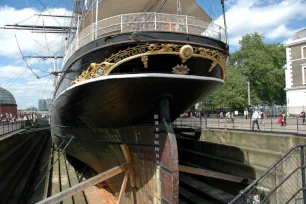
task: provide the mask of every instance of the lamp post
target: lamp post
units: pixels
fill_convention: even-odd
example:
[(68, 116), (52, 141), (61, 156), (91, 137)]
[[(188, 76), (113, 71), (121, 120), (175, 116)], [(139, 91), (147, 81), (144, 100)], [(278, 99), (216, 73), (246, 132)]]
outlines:
[(250, 83), (248, 80), (248, 106), (252, 105), (251, 104), (251, 100), (250, 87)]

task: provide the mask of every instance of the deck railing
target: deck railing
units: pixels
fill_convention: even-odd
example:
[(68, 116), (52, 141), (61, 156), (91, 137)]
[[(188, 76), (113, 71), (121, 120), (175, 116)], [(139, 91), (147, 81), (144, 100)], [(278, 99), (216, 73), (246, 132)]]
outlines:
[(98, 38), (112, 34), (128, 32), (143, 31), (156, 31), (175, 32), (192, 34), (205, 36), (213, 38), (222, 41), (226, 43), (227, 41), (225, 30), (221, 27), (211, 22), (206, 21), (195, 17), (184, 15), (170, 14), (156, 13), (151, 12), (149, 13), (140, 13), (124, 14), (111, 17), (101, 20), (96, 23), (93, 23), (80, 31), (73, 40), (68, 46), (65, 53), (64, 63), (80, 48), (86, 45), (94, 40)]

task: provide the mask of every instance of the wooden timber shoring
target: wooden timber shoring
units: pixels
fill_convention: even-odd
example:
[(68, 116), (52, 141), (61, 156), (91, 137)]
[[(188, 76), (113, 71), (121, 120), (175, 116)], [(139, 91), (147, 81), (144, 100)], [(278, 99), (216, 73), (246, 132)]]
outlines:
[(198, 175), (224, 180), (240, 183), (250, 184), (253, 180), (245, 178), (238, 176), (231, 175), (218, 172), (204, 169), (196, 168), (188, 166), (180, 165), (179, 166), (179, 171), (182, 172)]
[(88, 188), (100, 183), (119, 174), (123, 172), (125, 172), (125, 173), (118, 200), (118, 204), (122, 204), (123, 197), (128, 179), (130, 178), (130, 182), (131, 186), (135, 187), (135, 180), (132, 167), (131, 166), (131, 158), (129, 150), (126, 144), (121, 144), (123, 145), (120, 145), (124, 156), (127, 162), (119, 166), (117, 166), (111, 169), (97, 175), (83, 182), (69, 188), (61, 192), (47, 198), (37, 203), (38, 204), (50, 204), (57, 203), (64, 200), (64, 199), (72, 196), (79, 192), (81, 192)]
[[(125, 158), (128, 163), (131, 164), (131, 158), (129, 150), (127, 145), (126, 144), (122, 144), (121, 147), (123, 153)], [(129, 172), (130, 183), (132, 187), (135, 187), (135, 180), (133, 170), (134, 169), (130, 166), (132, 165), (130, 165)]]

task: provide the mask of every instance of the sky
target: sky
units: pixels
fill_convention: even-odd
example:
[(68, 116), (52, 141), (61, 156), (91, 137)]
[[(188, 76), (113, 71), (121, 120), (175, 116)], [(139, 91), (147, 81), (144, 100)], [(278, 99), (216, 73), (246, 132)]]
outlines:
[[(24, 61), (22, 56), (35, 55), (59, 56), (63, 55), (64, 45), (65, 40), (63, 35), (53, 34), (40, 34), (29, 31), (22, 31), (6, 30), (0, 29), (0, 86), (9, 90), (15, 97), (19, 109), (31, 107), (38, 107), (38, 99), (43, 99), (52, 98), (53, 92), (53, 76), (47, 76), (53, 68), (60, 69), (61, 65), (61, 60), (57, 60), (56, 64), (53, 60), (31, 59), (26, 57)], [(230, 52), (233, 52), (239, 48), (239, 41), (243, 35), (253, 32), (258, 32), (263, 36), (266, 43), (284, 43), (290, 39), (294, 33), (306, 27), (306, 0), (225, 0), (225, 11), (230, 48)], [(69, 25), (69, 19), (42, 17), (34, 14), (71, 15), (73, 0), (0, 0), (0, 28), (7, 24), (40, 25), (52, 25), (56, 26), (60, 25), (64, 26)], [(213, 19), (214, 23), (224, 27), (223, 22), (222, 10), (220, 4), (220, 0), (196, 0)], [(27, 63), (32, 70), (28, 68)]]

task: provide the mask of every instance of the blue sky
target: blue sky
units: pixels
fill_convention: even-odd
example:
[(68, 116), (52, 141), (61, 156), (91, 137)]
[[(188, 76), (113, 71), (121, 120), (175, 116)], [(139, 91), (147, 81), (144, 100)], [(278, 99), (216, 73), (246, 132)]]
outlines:
[[(18, 48), (17, 41), (24, 55), (37, 55), (42, 54), (47, 55), (62, 54), (64, 41), (62, 36), (51, 34), (34, 34), (29, 31), (0, 30), (0, 86), (10, 90), (16, 98), (19, 110), (25, 108), (32, 106), (38, 107), (38, 99), (52, 97), (52, 77), (46, 75), (51, 71), (54, 66), (54, 62), (50, 60), (27, 60), (28, 64), (32, 67), (35, 74), (43, 78), (38, 79), (33, 75), (26, 65), (22, 58)], [(285, 43), (296, 32), (306, 27), (306, 0), (225, 0), (226, 17), (229, 36), (230, 50), (235, 52), (239, 47), (239, 41), (244, 34), (252, 32), (258, 32), (264, 36), (264, 40), (269, 43)], [(33, 16), (36, 13), (70, 15), (72, 8), (72, 0), (0, 0), (0, 26), (17, 23), (31, 17), (22, 24), (68, 25), (70, 22), (57, 19)], [(222, 9), (221, 11), (220, 0), (196, 0), (214, 20), (216, 24), (223, 26)], [(55, 68), (60, 69), (61, 63), (59, 60)]]

